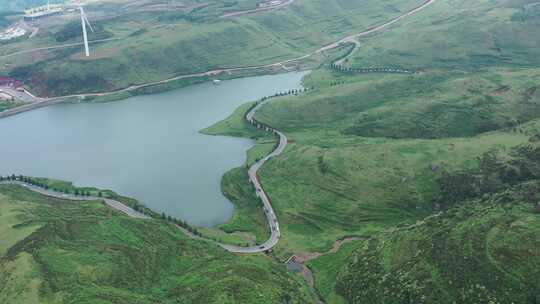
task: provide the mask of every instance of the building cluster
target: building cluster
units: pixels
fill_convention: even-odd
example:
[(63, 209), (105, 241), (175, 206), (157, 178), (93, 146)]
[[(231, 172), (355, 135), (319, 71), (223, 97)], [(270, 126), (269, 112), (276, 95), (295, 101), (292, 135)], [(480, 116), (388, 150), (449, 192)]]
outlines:
[(58, 4), (48, 4), (42, 6), (31, 8), (25, 11), (24, 19), (27, 21), (33, 21), (33, 20), (42, 18), (54, 15), (63, 14), (64, 10), (63, 6)]
[(23, 84), (22, 81), (10, 77), (0, 76), (0, 87), (5, 87), (18, 88), (22, 87)]
[(15, 98), (11, 95), (9, 93), (5, 92), (4, 91), (0, 89), (0, 102), (4, 102), (7, 101), (11, 102), (15, 100)]
[(6, 30), (2, 32), (0, 32), (0, 40), (9, 40), (24, 36), (26, 34), (26, 30), (20, 27), (16, 26), (15, 27), (11, 27)]
[[(15, 101), (15, 98), (12, 93), (9, 92), (9, 89), (21, 90), (22, 88), (22, 82), (16, 79), (10, 77), (6, 77), (0, 76), (0, 102), (11, 101), (9, 102)], [(8, 88), (8, 90), (4, 89), (5, 90), (1, 89), (2, 87), (7, 88)]]
[(282, 4), (285, 3), (285, 0), (274, 0), (270, 1), (264, 2), (258, 4), (258, 7), (261, 8), (265, 8), (277, 6)]

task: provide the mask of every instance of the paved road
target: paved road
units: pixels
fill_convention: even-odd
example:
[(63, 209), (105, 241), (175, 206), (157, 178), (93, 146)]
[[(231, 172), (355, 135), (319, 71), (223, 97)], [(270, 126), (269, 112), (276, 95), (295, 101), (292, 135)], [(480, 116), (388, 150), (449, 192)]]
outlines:
[(99, 197), (89, 196), (76, 196), (71, 194), (67, 194), (45, 189), (19, 181), (4, 181), (0, 183), (1, 184), (13, 184), (20, 185), (30, 190), (41, 194), (45, 196), (61, 199), (65, 200), (78, 202), (85, 201), (103, 201), (107, 205), (112, 208), (117, 210), (133, 218), (142, 219), (149, 219), (150, 217), (137, 211), (126, 205), (118, 201), (112, 199)]
[(272, 10), (285, 7), (293, 3), (296, 0), (288, 0), (278, 5), (271, 6), (265, 7), (260, 7), (260, 8), (243, 11), (232, 12), (224, 14), (220, 17), (225, 18), (234, 17), (243, 15), (248, 14), (256, 13), (266, 11)]
[(266, 129), (266, 131), (276, 134), (279, 138), (279, 143), (275, 150), (251, 166), (248, 171), (249, 179), (256, 189), (256, 194), (261, 200), (271, 233), (270, 238), (261, 245), (252, 247), (242, 247), (227, 245), (220, 245), (230, 251), (240, 253), (250, 253), (263, 252), (272, 248), (277, 244), (281, 236), (278, 220), (269, 198), (258, 178), (258, 170), (269, 160), (273, 157), (280, 155), (286, 147), (287, 143), (287, 137), (280, 131), (268, 127), (264, 127), (257, 122), (254, 118), (255, 113), (265, 104), (272, 99), (267, 99), (266, 101), (261, 102), (246, 114), (245, 119), (252, 124)]
[(4, 91), (13, 96), (16, 100), (21, 101), (25, 103), (32, 103), (46, 101), (47, 99), (37, 97), (25, 90), (23, 91), (19, 91), (16, 89), (12, 87), (6, 86), (0, 86), (0, 90)]
[[(40, 51), (51, 50), (69, 48), (77, 46), (80, 46), (84, 44), (84, 42), (76, 42), (78, 43), (73, 43), (61, 45), (45, 47), (38, 48), (26, 50), (23, 50), (8, 54), (4, 55), (0, 55), (0, 59), (8, 58), (11, 57), (19, 55), (31, 53)], [(89, 41), (89, 44), (93, 44), (97, 43), (111, 41), (124, 39), (122, 38), (107, 38), (109, 39), (104, 39)]]

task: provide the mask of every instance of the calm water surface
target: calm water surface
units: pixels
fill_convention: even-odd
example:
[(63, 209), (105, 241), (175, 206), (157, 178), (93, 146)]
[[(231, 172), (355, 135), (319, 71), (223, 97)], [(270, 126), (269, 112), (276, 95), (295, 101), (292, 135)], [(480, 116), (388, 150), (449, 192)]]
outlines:
[(0, 174), (20, 174), (68, 180), (80, 185), (111, 189), (121, 194), (137, 198), (154, 210), (180, 217), (194, 224), (207, 226), (225, 222), (233, 213), (233, 205), (221, 194), (220, 183), (222, 175), (230, 169), (242, 165), (246, 156), (245, 152), (253, 143), (247, 139), (201, 135), (198, 131), (228, 116), (239, 105), (276, 92), (300, 87), (300, 82), (305, 73), (289, 73), (279, 75), (255, 77), (226, 81), (217, 86), (210, 84), (197, 85), (161, 94), (134, 97), (118, 102), (98, 104), (65, 104), (52, 106), (0, 120)]

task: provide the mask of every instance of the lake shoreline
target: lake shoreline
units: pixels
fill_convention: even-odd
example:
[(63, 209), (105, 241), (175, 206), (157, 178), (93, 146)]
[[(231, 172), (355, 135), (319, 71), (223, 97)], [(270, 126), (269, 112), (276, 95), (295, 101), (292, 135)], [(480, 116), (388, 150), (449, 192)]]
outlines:
[[(195, 86), (189, 86), (181, 89), (178, 92), (172, 91), (156, 94), (133, 97), (134, 100), (128, 100), (112, 103), (85, 102), (76, 104), (63, 102), (52, 107), (43, 108), (39, 110), (27, 112), (23, 117), (17, 115), (8, 120), (0, 120), (0, 123), (5, 125), (3, 130), (13, 129), (11, 130), (25, 129), (24, 125), (35, 125), (36, 117), (40, 117), (39, 124), (41, 128), (33, 128), (41, 134), (28, 133), (22, 132), (23, 134), (18, 136), (14, 134), (9, 136), (6, 134), (5, 138), (11, 138), (14, 143), (4, 142), (5, 149), (9, 149), (8, 146), (13, 146), (10, 151), (6, 153), (6, 158), (14, 158), (17, 160), (12, 163), (5, 161), (5, 165), (0, 164), (4, 172), (2, 173), (12, 173), (23, 174), (29, 176), (43, 176), (57, 179), (74, 181), (75, 185), (91, 185), (100, 188), (110, 189), (114, 191), (136, 199), (143, 203), (151, 209), (158, 212), (164, 211), (168, 214), (184, 219), (194, 225), (205, 227), (217, 227), (220, 225), (228, 223), (237, 211), (237, 205), (228, 198), (223, 198), (230, 207), (229, 211), (220, 216), (212, 217), (220, 213), (213, 207), (207, 208), (207, 210), (199, 208), (205, 214), (208, 210), (208, 215), (200, 215), (194, 219), (190, 216), (173, 212), (171, 210), (180, 208), (181, 209), (187, 208), (190, 209), (192, 204), (208, 203), (209, 199), (203, 196), (200, 200), (196, 197), (188, 198), (184, 194), (175, 196), (182, 198), (178, 202), (174, 199), (164, 200), (170, 202), (171, 206), (177, 205), (177, 207), (163, 209), (163, 205), (154, 203), (159, 200), (160, 192), (153, 200), (150, 195), (142, 196), (137, 195), (137, 191), (130, 192), (124, 190), (140, 187), (146, 184), (142, 181), (135, 181), (128, 187), (129, 180), (134, 180), (129, 173), (121, 172), (115, 172), (111, 171), (112, 175), (116, 174), (116, 179), (109, 177), (102, 179), (96, 179), (97, 174), (102, 175), (110, 175), (105, 172), (113, 169), (105, 169), (105, 171), (96, 173), (95, 170), (85, 171), (87, 168), (80, 166), (81, 169), (74, 168), (70, 171), (55, 170), (49, 171), (43, 170), (43, 165), (36, 163), (36, 160), (23, 160), (17, 159), (16, 150), (45, 151), (50, 152), (46, 145), (33, 147), (32, 142), (49, 142), (47, 138), (56, 135), (51, 133), (58, 133), (58, 137), (73, 138), (87, 136), (86, 132), (79, 132), (81, 135), (75, 135), (70, 133), (66, 136), (61, 136), (66, 130), (72, 128), (72, 124), (77, 123), (78, 117), (83, 120), (87, 120), (92, 121), (92, 113), (98, 108), (104, 107), (108, 110), (96, 117), (110, 116), (107, 119), (117, 120), (115, 113), (120, 108), (122, 108), (122, 113), (118, 112), (118, 119), (129, 117), (135, 120), (140, 119), (153, 121), (155, 118), (146, 117), (151, 114), (146, 112), (151, 109), (153, 117), (161, 117), (156, 122), (161, 123), (161, 120), (167, 121), (176, 120), (176, 116), (183, 117), (185, 111), (184, 106), (191, 107), (199, 102), (188, 101), (183, 97), (178, 98), (174, 95), (181, 94), (204, 94), (213, 96), (214, 101), (189, 115), (194, 116), (204, 115), (189, 129), (193, 129), (194, 136), (204, 136), (197, 141), (199, 146), (203, 149), (202, 147), (208, 145), (208, 149), (212, 150), (211, 146), (218, 142), (218, 151), (221, 146), (220, 142), (231, 142), (226, 136), (207, 136), (202, 130), (226, 118), (232, 112), (243, 104), (280, 91), (288, 90), (296, 86), (301, 84), (301, 80), (307, 73), (281, 73), (277, 75), (269, 75), (254, 77), (246, 77), (232, 80), (232, 82), (224, 81), (219, 85), (214, 86), (208, 83)], [(213, 179), (218, 188), (219, 195), (223, 197), (223, 190), (221, 186), (221, 182), (225, 174), (235, 168), (245, 165), (247, 157), (247, 151), (254, 147), (253, 139), (243, 138), (231, 141), (238, 142), (237, 147), (238, 151), (232, 154), (226, 153), (227, 149), (216, 152), (222, 154), (221, 158), (226, 159), (232, 159), (224, 156), (231, 155), (233, 160), (227, 161), (230, 165), (223, 165), (212, 171), (221, 172), (218, 174), (209, 174), (211, 180)], [(157, 134), (165, 134), (176, 142), (180, 145), (185, 141), (182, 136), (184, 127), (170, 129), (166, 127), (163, 132)], [(103, 135), (107, 140), (108, 134), (100, 134), (98, 141), (91, 137), (89, 148), (95, 144), (104, 146), (106, 152), (108, 143), (101, 141)], [(114, 157), (115, 153), (104, 153), (105, 163), (97, 166), (114, 167), (118, 166), (114, 162), (108, 163), (109, 162), (106, 158)], [(142, 110), (146, 113), (132, 115), (128, 113), (133, 112), (130, 108), (140, 108), (142, 103), (147, 104), (148, 110)], [(158, 167), (162, 169), (149, 170), (161, 175), (164, 169), (166, 173), (163, 175), (175, 175), (179, 172), (168, 172), (166, 167)], [(211, 111), (214, 118), (203, 118), (205, 113), (217, 104), (223, 110), (213, 109)], [(73, 153), (69, 152), (58, 152), (67, 159), (68, 164), (72, 161)], [(180, 189), (176, 190), (173, 186), (169, 186), (157, 191), (173, 193), (170, 189), (183, 193)], [(143, 144), (152, 146), (153, 139), (147, 143), (145, 139), (138, 139), (143, 141), (135, 145)], [(91, 165), (100, 159), (95, 155), (88, 160)], [(54, 148), (59, 151), (63, 150), (61, 147), (66, 144), (65, 141), (61, 141), (60, 145)], [(228, 86), (234, 89), (224, 96), (222, 92), (229, 90)], [(48, 124), (55, 125), (54, 130), (48, 131)], [(105, 126), (110, 122), (106, 122), (103, 127), (106, 131), (112, 126)], [(198, 163), (194, 163), (187, 160), (187, 164), (192, 163), (191, 166), (196, 167)], [(192, 99), (203, 98), (209, 98), (210, 97), (192, 96)], [(231, 100), (233, 101), (228, 101), (229, 107), (222, 99), (224, 98)], [(172, 103), (176, 109), (167, 111)], [(80, 140), (75, 140), (71, 145), (78, 147), (77, 142)], [(58, 163), (58, 166), (64, 167), (69, 167), (69, 165)], [(141, 168), (156, 166), (149, 163)], [(46, 154), (44, 163), (52, 162), (46, 160), (50, 155)], [(146, 149), (137, 152), (137, 154), (144, 154)], [(203, 188), (208, 184), (202, 183), (198, 187)], [(126, 146), (134, 146), (133, 142), (128, 142)], [(118, 181), (122, 181), (122, 187), (118, 187)], [(206, 187), (205, 192), (214, 192), (208, 190), (212, 188)], [(57, 126), (55, 123), (56, 119), (61, 121)], [(80, 159), (86, 159), (83, 152)], [(180, 177), (186, 174), (180, 170)], [(163, 186), (156, 184), (154, 188), (159, 188)], [(113, 122), (112, 131), (117, 127)], [(132, 134), (127, 137), (138, 138)], [(180, 157), (173, 152), (174, 158)], [(162, 101), (163, 98), (174, 100)], [(85, 141), (82, 146), (89, 145)], [(29, 139), (29, 137), (35, 137), (35, 140)], [(125, 163), (121, 158), (119, 163)], [(158, 159), (158, 162), (163, 162), (163, 159)], [(17, 165), (17, 161), (20, 161), (20, 166)], [(249, 92), (241, 92), (242, 89)], [(211, 220), (200, 220), (207, 218)], [(225, 160), (218, 160), (221, 163)], [(132, 168), (126, 169), (129, 172)], [(207, 166), (212, 166), (210, 162)], [(91, 173), (95, 173), (93, 178)], [(155, 108), (156, 103), (159, 107)], [(54, 140), (52, 140), (53, 144), (48, 145), (54, 145)], [(84, 176), (88, 173), (89, 177)], [(142, 98), (147, 101), (141, 101)], [(60, 115), (56, 113), (65, 113)], [(122, 145), (110, 143), (113, 145)], [(66, 148), (70, 150), (71, 146)], [(12, 139), (19, 137), (17, 140)], [(138, 127), (137, 123), (134, 127)], [(166, 150), (170, 150), (169, 146)], [(62, 162), (66, 161), (62, 158)], [(118, 171), (124, 170), (120, 168)], [(104, 152), (99, 152), (97, 155)], [(106, 182), (110, 180), (113, 182)]]

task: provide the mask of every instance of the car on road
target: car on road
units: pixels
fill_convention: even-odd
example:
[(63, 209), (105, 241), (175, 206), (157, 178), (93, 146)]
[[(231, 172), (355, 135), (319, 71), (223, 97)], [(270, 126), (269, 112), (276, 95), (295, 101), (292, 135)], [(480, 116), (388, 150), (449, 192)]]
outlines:
[(259, 249), (265, 249), (265, 246), (259, 246)]

